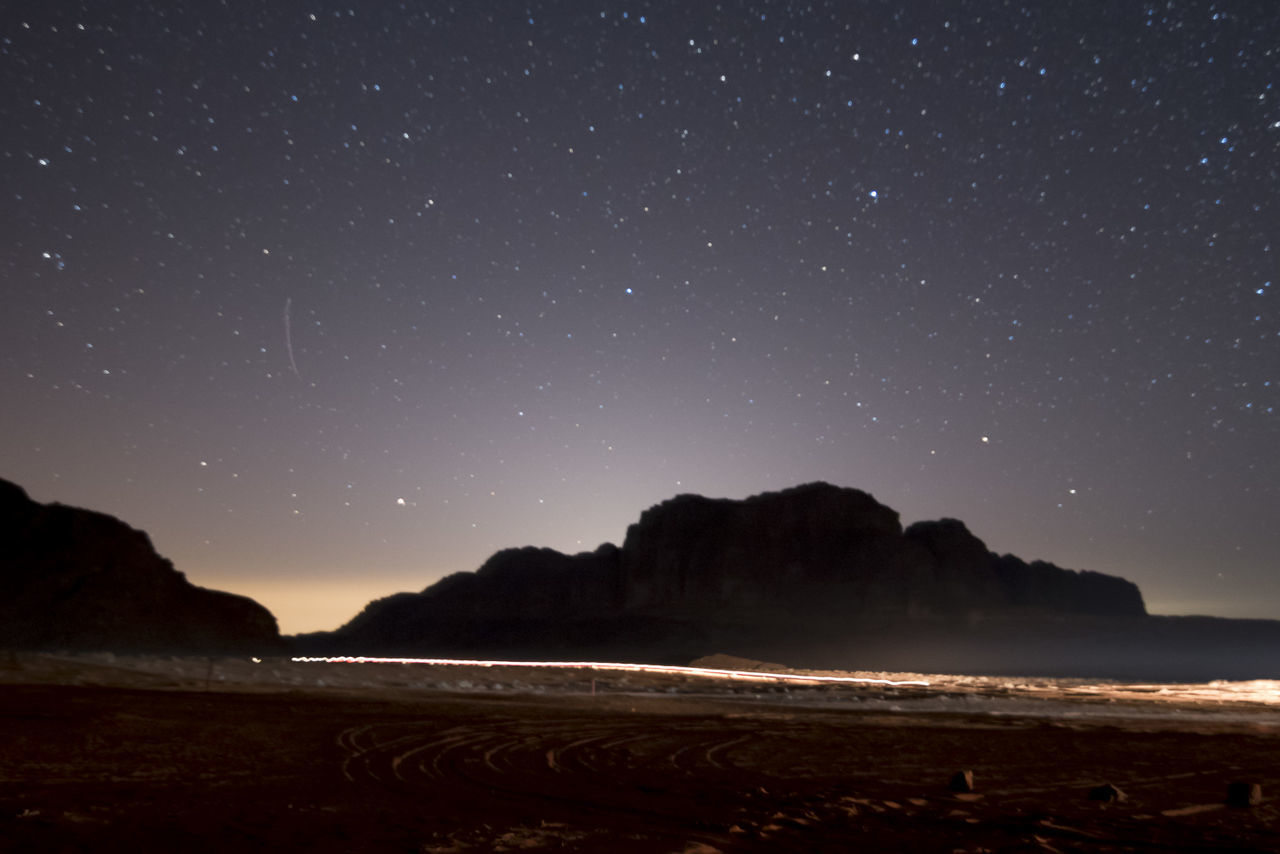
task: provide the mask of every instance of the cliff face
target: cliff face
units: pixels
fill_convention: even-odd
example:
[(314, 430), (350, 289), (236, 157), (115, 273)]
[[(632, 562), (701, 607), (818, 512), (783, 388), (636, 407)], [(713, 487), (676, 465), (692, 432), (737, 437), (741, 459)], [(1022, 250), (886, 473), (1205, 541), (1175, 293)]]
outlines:
[(622, 548), (606, 544), (595, 552), (569, 556), (547, 549), (514, 549), (497, 553), (476, 573), (454, 575), (417, 594), (403, 594), (373, 603), (337, 633), (312, 637), (306, 642), (332, 648), (335, 640), (349, 650), (453, 649), (484, 645), (516, 649), (527, 643), (571, 647), (584, 639), (622, 643), (637, 637), (715, 637), (718, 626), (792, 626), (795, 632), (831, 633), (886, 619), (967, 617), (1034, 614), (1143, 616), (1145, 611), (1138, 588), (1126, 580), (1094, 573), (1079, 573), (1038, 562), (1029, 565), (1011, 556), (997, 557), (957, 519), (918, 523), (903, 531), (898, 514), (862, 491), (817, 483), (737, 501), (681, 495), (648, 509), (628, 530)]
[(847, 607), (866, 608), (904, 606), (902, 594), (914, 568), (912, 556), (905, 551), (898, 514), (862, 491), (815, 484), (775, 493), (767, 493), (739, 501), (710, 499), (685, 494), (646, 510), (628, 531), (622, 550), (624, 606), (631, 609), (697, 609), (732, 607), (752, 610), (812, 606), (836, 596)]
[(273, 615), (249, 598), (196, 587), (155, 551), (147, 535), (108, 515), (61, 505), (35, 503), (19, 486), (0, 479), (0, 647), (203, 653), (207, 652), (272, 651), (283, 647)]
[(1145, 609), (1138, 587), (1123, 579), (1092, 572), (1076, 572), (1038, 561), (1029, 565), (1010, 555), (998, 557), (958, 519), (918, 522), (903, 530), (897, 513), (860, 490), (815, 483), (735, 501), (684, 495), (650, 508), (628, 531), (621, 554), (624, 609), (738, 609), (788, 612), (795, 617), (824, 612), (849, 616), (894, 613), (922, 616), (968, 615), (1033, 611), (1103, 615), (1144, 615)]
[(1137, 585), (1124, 579), (1095, 572), (1066, 570), (1044, 561), (1028, 563), (1013, 555), (997, 556), (958, 519), (914, 523), (905, 532), (906, 540), (928, 552), (929, 582), (924, 593), (924, 611), (933, 613), (980, 612), (986, 613), (1027, 612), (1100, 616), (1142, 616), (1147, 612)]

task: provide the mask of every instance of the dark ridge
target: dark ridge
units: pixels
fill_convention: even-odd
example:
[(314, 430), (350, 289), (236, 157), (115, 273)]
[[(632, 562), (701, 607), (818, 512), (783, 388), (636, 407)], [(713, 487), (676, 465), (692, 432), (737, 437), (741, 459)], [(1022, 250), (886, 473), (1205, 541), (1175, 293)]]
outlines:
[(1206, 679), (1256, 672), (1269, 666), (1241, 638), (1265, 639), (1260, 649), (1280, 644), (1280, 625), (1243, 628), (1148, 617), (1138, 587), (1122, 578), (994, 553), (958, 519), (918, 522), (903, 530), (898, 514), (861, 490), (813, 483), (735, 501), (682, 494), (650, 508), (628, 530), (623, 544), (574, 555), (530, 547), (497, 552), (477, 572), (452, 575), (418, 593), (405, 593), (375, 601), (339, 630), (297, 637), (300, 647), (317, 653), (368, 654), (610, 657), (617, 660), (685, 661), (718, 649), (798, 666), (1095, 676), (1211, 674)]
[[(994, 553), (958, 519), (918, 522), (903, 530), (897, 513), (859, 490), (814, 483), (736, 501), (683, 494), (650, 508), (628, 529), (622, 548), (609, 544), (574, 556), (532, 546), (496, 552), (477, 572), (454, 574), (421, 591), (375, 600), (338, 631), (296, 636), (289, 645), (307, 653), (581, 658), (684, 663), (716, 650), (800, 667), (1171, 680), (1276, 678), (1280, 655), (1280, 621), (1147, 616), (1139, 589), (1122, 578)], [(195, 587), (153, 548), (147, 535), (104, 513), (32, 501), (20, 487), (0, 479), (0, 647), (183, 654), (282, 653), (288, 648), (269, 612), (248, 598)]]
[(247, 597), (196, 587), (154, 550), (148, 535), (107, 514), (56, 504), (41, 504), (31, 500), (21, 487), (0, 478), (0, 646), (15, 649), (45, 649), (194, 654), (281, 651), (285, 646), (271, 612)]

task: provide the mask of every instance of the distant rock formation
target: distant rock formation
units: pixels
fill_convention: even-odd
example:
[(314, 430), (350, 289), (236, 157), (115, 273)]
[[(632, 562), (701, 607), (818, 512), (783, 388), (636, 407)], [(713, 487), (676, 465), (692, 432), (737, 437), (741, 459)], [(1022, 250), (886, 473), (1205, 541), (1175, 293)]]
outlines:
[(0, 479), (0, 647), (190, 653), (277, 651), (285, 648), (273, 616), (262, 605), (244, 597), (194, 586), (167, 560), (157, 555), (147, 535), (108, 515), (58, 504), (43, 505), (31, 500), (20, 486)]
[(960, 522), (953, 519), (916, 523), (903, 531), (898, 514), (861, 490), (814, 483), (736, 501), (683, 494), (646, 510), (628, 530), (622, 548), (607, 543), (594, 552), (570, 556), (548, 549), (524, 548), (497, 552), (477, 572), (455, 574), (416, 594), (405, 593), (370, 603), (357, 617), (337, 631), (299, 638), (305, 648), (364, 653), (499, 650), (507, 652), (594, 649), (621, 651), (634, 657), (706, 652), (706, 644), (738, 643), (737, 649), (771, 650), (768, 638), (833, 638), (904, 620), (968, 620), (1041, 614), (1091, 616), (1145, 616), (1139, 588), (1125, 579), (994, 554)]
[(1080, 614), (1143, 615), (1146, 611), (1138, 587), (1126, 580), (1097, 573), (1069, 571), (1041, 561), (1028, 565), (1012, 555), (998, 557), (958, 519), (915, 523), (903, 531), (898, 514), (861, 490), (814, 483), (738, 501), (682, 495), (646, 510), (627, 533), (621, 553), (624, 610), (660, 608), (698, 611), (724, 607), (801, 616), (822, 612), (849, 616), (874, 613), (902, 613), (916, 616), (1003, 613), (1028, 610)]

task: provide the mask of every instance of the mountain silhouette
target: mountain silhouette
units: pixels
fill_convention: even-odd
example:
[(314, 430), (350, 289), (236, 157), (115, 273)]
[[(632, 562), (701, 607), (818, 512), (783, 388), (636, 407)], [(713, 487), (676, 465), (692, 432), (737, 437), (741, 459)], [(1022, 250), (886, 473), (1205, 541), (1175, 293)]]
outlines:
[(249, 598), (194, 586), (167, 560), (156, 554), (148, 535), (107, 514), (57, 504), (37, 504), (20, 486), (0, 479), (0, 646), (15, 649), (105, 650), (126, 652), (211, 653), (282, 651), (285, 647), (271, 612)]
[(966, 638), (999, 652), (1013, 637), (1057, 631), (1071, 644), (1074, 630), (1088, 625), (1098, 638), (1108, 636), (1103, 626), (1150, 624), (1139, 588), (1123, 578), (995, 554), (958, 519), (919, 522), (903, 529), (898, 513), (862, 491), (819, 482), (736, 500), (680, 495), (647, 509), (628, 530), (621, 548), (610, 543), (574, 556), (534, 546), (498, 551), (477, 572), (453, 574), (418, 593), (404, 593), (373, 601), (341, 629), (296, 637), (302, 650), (347, 654), (536, 655), (594, 655), (631, 660), (685, 660), (719, 648), (773, 660), (804, 660), (838, 666), (919, 668), (931, 661), (979, 662), (977, 657), (956, 656)]
[(146, 534), (107, 514), (56, 504), (37, 504), (16, 484), (0, 479), (0, 648), (84, 650), (180, 654), (251, 653), (599, 659), (683, 663), (716, 651), (814, 668), (1187, 680), (1280, 678), (1280, 621), (1147, 615), (1139, 588), (1122, 578), (994, 553), (958, 519), (918, 522), (903, 529), (897, 513), (860, 490), (814, 483), (734, 501), (682, 494), (645, 510), (622, 542), (571, 556), (536, 546), (498, 551), (475, 572), (454, 573), (422, 591), (374, 600), (339, 630), (281, 638), (271, 613), (247, 597), (196, 587), (154, 550)]

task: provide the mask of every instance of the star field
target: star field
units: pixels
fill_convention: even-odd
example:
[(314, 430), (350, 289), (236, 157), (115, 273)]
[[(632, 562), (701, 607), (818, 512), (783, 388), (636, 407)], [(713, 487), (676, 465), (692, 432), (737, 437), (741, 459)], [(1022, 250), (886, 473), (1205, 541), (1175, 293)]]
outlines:
[(738, 497), (818, 479), (867, 490), (911, 520), (958, 516), (994, 550), (1125, 576), (1141, 585), (1152, 612), (1279, 617), (1280, 313), (1275, 309), (1280, 145), (1280, 7), (1270, 3), (665, 3), (265, 4), (250, 11), (207, 0), (171, 4), (51, 3), (8, 12), (0, 24), (0, 472), (36, 497), (108, 511), (141, 528), (196, 583), (257, 597), (290, 632), (336, 627), (370, 599), (476, 567), (497, 548), (533, 544), (574, 552), (621, 539), (643, 508), (681, 492)]

